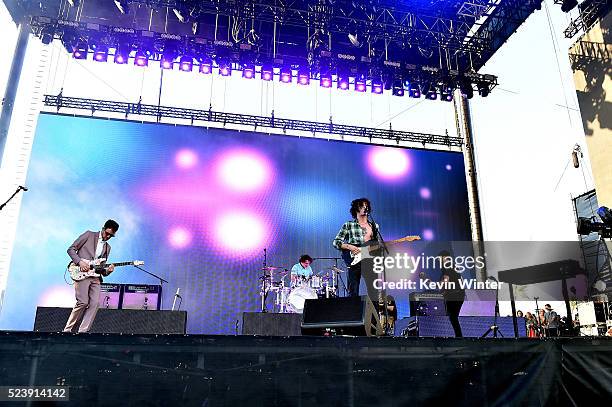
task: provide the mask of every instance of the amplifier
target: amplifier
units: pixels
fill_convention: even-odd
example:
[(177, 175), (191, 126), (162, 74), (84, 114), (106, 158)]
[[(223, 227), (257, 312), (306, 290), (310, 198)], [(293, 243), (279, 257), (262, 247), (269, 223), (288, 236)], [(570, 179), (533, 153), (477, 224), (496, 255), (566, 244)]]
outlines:
[(161, 294), (162, 289), (161, 285), (142, 285), (126, 284), (124, 286), (122, 306), (123, 309), (154, 310), (159, 310), (161, 307)]
[(122, 292), (122, 284), (116, 284), (102, 283), (100, 288), (99, 303), (99, 308), (113, 309), (117, 309), (121, 308)]
[(409, 294), (410, 308), (410, 316), (446, 316), (446, 309), (443, 294), (438, 292), (412, 292)]

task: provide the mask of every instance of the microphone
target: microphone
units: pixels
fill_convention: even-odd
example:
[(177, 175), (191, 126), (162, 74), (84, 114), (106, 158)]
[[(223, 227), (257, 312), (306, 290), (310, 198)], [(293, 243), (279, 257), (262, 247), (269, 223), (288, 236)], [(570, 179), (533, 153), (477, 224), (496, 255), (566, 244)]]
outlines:
[(181, 298), (182, 301), (182, 298), (179, 293), (180, 293), (180, 288), (177, 288), (177, 290), (174, 296), (173, 304), (172, 307), (172, 311), (176, 310), (175, 309), (176, 303), (177, 298)]
[(19, 189), (22, 189), (24, 191), (28, 191), (28, 188), (24, 186), (21, 186), (20, 184)]

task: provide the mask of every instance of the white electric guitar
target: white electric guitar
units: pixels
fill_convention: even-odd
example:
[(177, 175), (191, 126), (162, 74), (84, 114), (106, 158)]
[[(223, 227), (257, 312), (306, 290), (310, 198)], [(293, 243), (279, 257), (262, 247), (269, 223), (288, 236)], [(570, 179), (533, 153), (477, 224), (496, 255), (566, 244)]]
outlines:
[[(342, 257), (345, 262), (348, 266), (353, 266), (357, 264), (366, 258), (372, 258), (372, 253), (381, 248), (381, 245), (376, 241), (370, 241), (372, 242), (367, 242), (360, 246), (360, 252), (354, 255), (351, 251), (343, 249), (342, 252)], [(386, 246), (397, 244), (403, 242), (410, 242), (420, 240), (420, 236), (407, 236), (399, 239), (386, 242)]]
[(79, 265), (72, 262), (69, 263), (68, 267), (68, 271), (72, 280), (76, 281), (80, 281), (86, 278), (91, 277), (100, 277), (108, 275), (107, 272), (108, 267), (112, 264), (116, 267), (126, 266), (130, 265), (139, 266), (144, 265), (144, 261), (134, 261), (114, 263), (102, 264), (106, 259), (104, 258), (101, 258), (87, 262), (90, 264), (90, 270), (86, 272), (82, 271)]

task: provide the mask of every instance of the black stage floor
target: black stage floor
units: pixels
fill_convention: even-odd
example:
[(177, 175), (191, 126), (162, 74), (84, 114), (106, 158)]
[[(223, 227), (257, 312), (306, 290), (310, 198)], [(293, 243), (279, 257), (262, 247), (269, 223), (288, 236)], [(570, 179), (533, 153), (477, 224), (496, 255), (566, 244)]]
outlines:
[[(28, 332), (0, 332), (0, 386), (51, 385), (69, 386), (69, 402), (43, 402), (44, 406), (306, 406), (402, 406), (429, 405), (434, 406), (583, 405), (604, 406), (612, 399), (612, 340), (608, 338), (510, 339), (479, 339), (376, 337), (271, 337), (248, 336), (72, 334)], [(6, 403), (2, 405), (18, 405), (22, 403)]]

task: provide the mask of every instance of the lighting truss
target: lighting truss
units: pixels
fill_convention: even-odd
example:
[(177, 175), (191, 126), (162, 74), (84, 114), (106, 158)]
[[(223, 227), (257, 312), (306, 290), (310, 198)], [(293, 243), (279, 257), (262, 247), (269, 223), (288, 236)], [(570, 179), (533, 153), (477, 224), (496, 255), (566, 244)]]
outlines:
[(84, 43), (107, 49), (127, 48), (134, 50), (147, 49), (154, 50), (149, 56), (149, 61), (161, 61), (166, 54), (166, 50), (172, 51), (174, 59), (184, 56), (195, 59), (194, 65), (200, 67), (205, 64), (212, 66), (213, 60), (216, 67), (224, 66), (232, 70), (241, 71), (246, 66), (257, 65), (257, 73), (264, 66), (287, 70), (308, 68), (310, 79), (318, 80), (322, 71), (337, 78), (342, 77), (354, 83), (357, 77), (361, 78), (369, 84), (380, 81), (381, 75), (387, 75), (389, 81), (403, 81), (411, 83), (427, 83), (439, 87), (456, 87), (459, 82), (469, 81), (475, 89), (488, 87), (487, 95), (497, 86), (497, 76), (472, 71), (462, 72), (456, 69), (448, 70), (431, 65), (420, 65), (398, 61), (387, 60), (377, 63), (366, 57), (357, 57), (353, 55), (322, 50), (318, 55), (318, 64), (310, 64), (306, 58), (292, 58), (285, 60), (278, 58), (271, 59), (257, 51), (256, 47), (250, 44), (237, 44), (227, 41), (212, 40), (196, 36), (186, 36), (120, 27), (106, 26), (100, 24), (70, 21), (39, 16), (31, 19), (30, 25), (34, 33), (40, 37), (52, 35), (61, 40), (67, 33)]
[(280, 24), (285, 27), (306, 28), (345, 36), (350, 32), (358, 32), (364, 36), (396, 45), (401, 48), (424, 49), (433, 51), (441, 59), (449, 57), (456, 66), (452, 67), (461, 71), (473, 70), (478, 71), (496, 51), (536, 9), (540, 9), (542, 0), (469, 0), (407, 1), (376, 0), (362, 1), (338, 0), (223, 0), (206, 1), (184, 0), (125, 0), (129, 3), (160, 10), (182, 7), (186, 4), (197, 4), (199, 16), (224, 16), (244, 20), (254, 20), (260, 23)]
[[(577, 18), (571, 20), (567, 28), (565, 29), (564, 34), (566, 38), (570, 39), (580, 32), (585, 33), (597, 22), (599, 18), (608, 14), (612, 8), (612, 3), (608, 0), (586, 0), (578, 6), (579, 13)], [(560, 4), (561, 0), (555, 0), (555, 3)]]
[(324, 134), (330, 134), (354, 137), (372, 142), (373, 139), (399, 142), (409, 142), (449, 147), (460, 147), (464, 144), (461, 138), (431, 134), (387, 129), (380, 129), (329, 123), (278, 118), (273, 115), (269, 117), (222, 112), (174, 107), (81, 98), (67, 97), (60, 95), (44, 95), (44, 105), (48, 107), (55, 107), (59, 113), (61, 109), (75, 109), (89, 112), (92, 116), (96, 112), (106, 112), (121, 113), (127, 118), (131, 115), (141, 115), (155, 117), (158, 122), (163, 118), (185, 119), (190, 121), (192, 125), (197, 121), (240, 125), (252, 127), (256, 130), (260, 128), (282, 129), (284, 133), (288, 130)]

